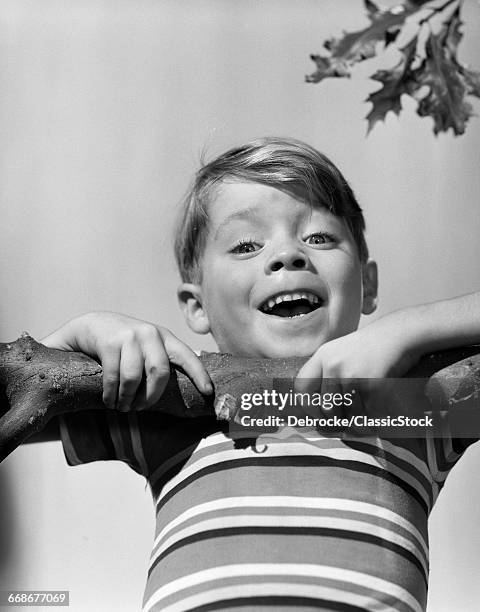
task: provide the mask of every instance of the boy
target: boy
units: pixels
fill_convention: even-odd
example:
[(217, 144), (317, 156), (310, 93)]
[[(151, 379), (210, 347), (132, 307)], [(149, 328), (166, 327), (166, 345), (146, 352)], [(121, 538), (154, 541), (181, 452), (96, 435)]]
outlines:
[[(169, 375), (169, 361), (181, 366), (205, 395), (212, 392), (209, 375), (193, 351), (164, 328), (113, 313), (89, 313), (70, 322), (43, 340), (48, 347), (82, 351), (102, 361), (105, 405), (120, 410), (66, 415), (61, 422), (63, 444), (70, 465), (101, 459), (120, 459), (148, 478), (157, 510), (157, 528), (144, 600), (144, 611), (217, 610), (392, 610), (421, 612), (426, 604), (428, 570), (427, 517), (446, 476), (467, 444), (461, 440), (386, 440), (381, 438), (327, 437), (300, 429), (260, 436), (261, 447), (237, 447), (214, 419), (179, 419), (139, 409), (153, 405), (161, 396)], [(377, 274), (375, 263), (368, 258), (362, 213), (348, 184), (335, 166), (315, 149), (291, 139), (265, 138), (229, 151), (201, 168), (185, 202), (177, 232), (175, 249), (182, 280), (177, 296), (189, 327), (198, 334), (212, 333), (220, 351), (248, 357), (309, 357), (296, 380), (297, 391), (318, 391), (324, 379), (401, 377), (424, 353), (480, 341), (480, 294), (398, 311), (357, 331), (360, 314), (371, 314), (376, 308)]]

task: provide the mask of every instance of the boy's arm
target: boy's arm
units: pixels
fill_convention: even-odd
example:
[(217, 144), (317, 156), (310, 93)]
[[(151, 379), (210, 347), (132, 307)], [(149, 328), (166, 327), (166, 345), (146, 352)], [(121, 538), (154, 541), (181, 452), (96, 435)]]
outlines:
[(467, 295), (405, 309), (403, 316), (406, 321), (411, 320), (413, 328), (409, 335), (413, 336), (410, 341), (419, 357), (426, 353), (460, 346), (480, 343), (480, 292), (476, 292)]
[(401, 377), (418, 362), (422, 355), (441, 350), (480, 343), (480, 291), (470, 294), (442, 301), (402, 309), (385, 316), (355, 332), (329, 342), (320, 347), (299, 372), (296, 383), (296, 390), (303, 392), (312, 392), (320, 387), (322, 378), (331, 378), (336, 379)]

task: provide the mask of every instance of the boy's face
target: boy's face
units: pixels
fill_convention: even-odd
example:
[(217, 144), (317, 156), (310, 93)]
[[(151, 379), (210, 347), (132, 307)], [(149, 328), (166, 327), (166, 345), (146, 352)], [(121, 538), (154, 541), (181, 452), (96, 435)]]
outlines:
[[(343, 219), (334, 215), (325, 208), (312, 208), (299, 193), (279, 189), (256, 182), (224, 181), (209, 205), (209, 231), (201, 262), (202, 284), (182, 284), (179, 294), (190, 327), (200, 333), (211, 332), (221, 351), (246, 356), (273, 357), (310, 356), (325, 342), (352, 332), (357, 328), (364, 300), (362, 285), (362, 265), (359, 260), (357, 247)], [(375, 306), (367, 307), (365, 311), (372, 311)]]

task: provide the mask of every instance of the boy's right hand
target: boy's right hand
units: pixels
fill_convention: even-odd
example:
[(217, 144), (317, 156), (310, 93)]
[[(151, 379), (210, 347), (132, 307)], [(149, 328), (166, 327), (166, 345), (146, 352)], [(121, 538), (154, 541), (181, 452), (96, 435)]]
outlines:
[(170, 373), (170, 362), (181, 367), (202, 393), (207, 395), (213, 391), (211, 380), (203, 364), (194, 352), (167, 329), (156, 325), (127, 316), (110, 312), (92, 312), (73, 319), (41, 341), (46, 347), (70, 351), (80, 351), (101, 362), (103, 373), (103, 401), (108, 408), (116, 408), (121, 411), (139, 410), (152, 406), (158, 401), (166, 387)]

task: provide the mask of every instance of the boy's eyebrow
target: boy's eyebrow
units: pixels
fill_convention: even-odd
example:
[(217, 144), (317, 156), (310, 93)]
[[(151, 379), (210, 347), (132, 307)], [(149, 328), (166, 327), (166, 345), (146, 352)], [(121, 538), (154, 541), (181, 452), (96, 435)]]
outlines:
[(215, 239), (217, 238), (220, 231), (227, 225), (231, 222), (237, 220), (244, 220), (242, 219), (251, 220), (259, 220), (262, 215), (259, 215), (257, 209), (253, 207), (250, 207), (233, 213), (225, 218), (220, 224), (217, 229), (215, 233)]

